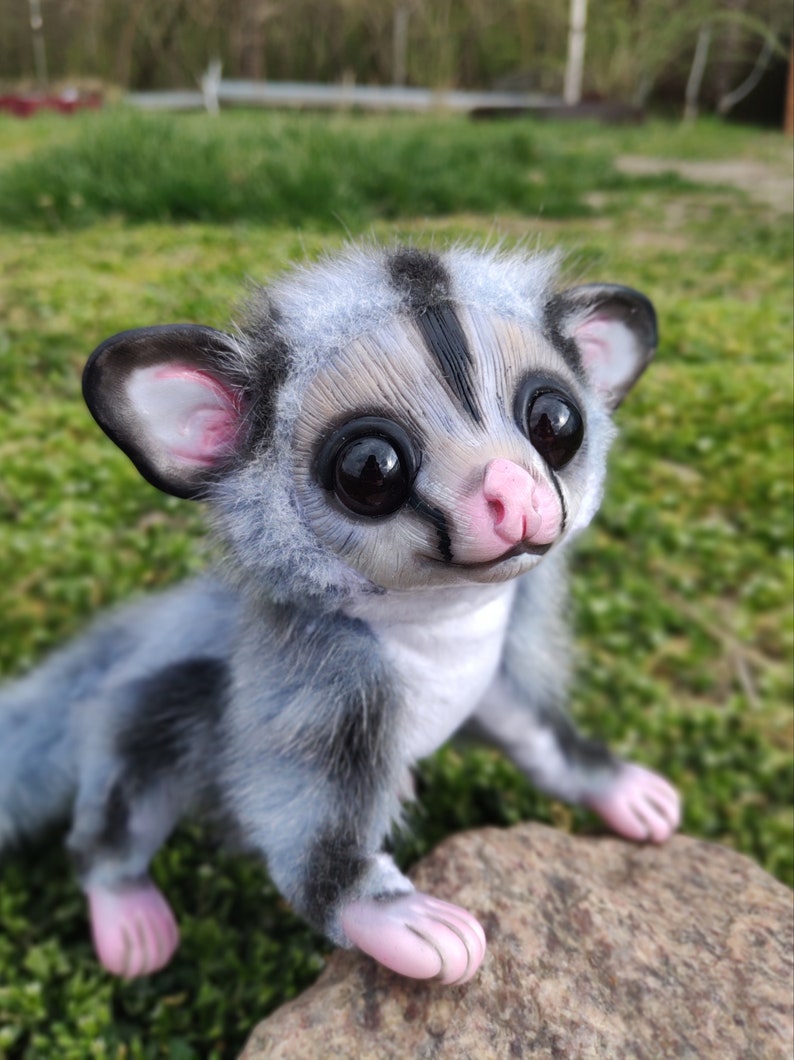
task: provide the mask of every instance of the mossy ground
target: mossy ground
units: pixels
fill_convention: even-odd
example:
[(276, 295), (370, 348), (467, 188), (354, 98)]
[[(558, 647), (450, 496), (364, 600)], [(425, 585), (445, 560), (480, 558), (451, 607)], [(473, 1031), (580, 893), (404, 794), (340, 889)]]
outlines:
[[(626, 130), (525, 121), (492, 126), (454, 120), (225, 114), (214, 124), (205, 118), (134, 119), (113, 115), (0, 121), (2, 228), (0, 233), (0, 670), (10, 676), (78, 629), (98, 608), (188, 575), (206, 562), (199, 509), (151, 490), (95, 427), (80, 401), (79, 376), (86, 356), (104, 336), (128, 327), (180, 319), (224, 327), (247, 282), (267, 279), (287, 262), (337, 247), (351, 234), (437, 243), (465, 239), (563, 246), (569, 279), (610, 279), (646, 290), (659, 310), (662, 339), (657, 361), (618, 414), (620, 430), (603, 511), (577, 551), (574, 597), (581, 649), (575, 711), (583, 726), (672, 778), (685, 796), (685, 831), (743, 850), (787, 883), (792, 881), (792, 223), (735, 188), (696, 186), (670, 174), (639, 178), (618, 174), (611, 160), (622, 152), (672, 158), (753, 158), (784, 167), (788, 147), (774, 135), (704, 123), (686, 129), (660, 123)], [(173, 964), (153, 980), (122, 984), (103, 975), (90, 952), (83, 903), (57, 835), (4, 859), (0, 873), (0, 1057), (234, 1057), (252, 1024), (311, 980), (323, 963), (324, 944), (288, 912), (259, 865), (218, 849), (211, 835), (185, 828), (157, 858), (154, 872), (181, 918), (184, 942)], [(532, 817), (582, 832), (596, 829), (594, 820), (534, 794), (510, 766), (489, 750), (451, 746), (422, 766), (413, 829), (396, 844), (406, 863), (453, 829)], [(255, 188), (265, 166), (278, 177), (279, 203)], [(97, 173), (103, 143), (121, 167)], [(373, 156), (380, 163), (366, 181), (350, 174)]]

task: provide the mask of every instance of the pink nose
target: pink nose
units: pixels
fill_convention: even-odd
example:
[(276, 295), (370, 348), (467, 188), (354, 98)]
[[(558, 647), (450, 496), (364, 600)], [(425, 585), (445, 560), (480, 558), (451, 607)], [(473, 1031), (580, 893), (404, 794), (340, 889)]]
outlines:
[(555, 490), (545, 481), (535, 478), (520, 466), (506, 459), (495, 459), (487, 465), (483, 479), (482, 496), (487, 503), (491, 532), (511, 547), (523, 541), (538, 545), (552, 543), (559, 533), (561, 524), (561, 505)]

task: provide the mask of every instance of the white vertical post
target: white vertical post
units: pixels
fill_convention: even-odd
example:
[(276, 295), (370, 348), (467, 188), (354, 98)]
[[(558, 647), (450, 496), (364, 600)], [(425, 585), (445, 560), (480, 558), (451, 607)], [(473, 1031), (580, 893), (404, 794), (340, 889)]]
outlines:
[(568, 45), (568, 52), (565, 72), (563, 96), (565, 104), (574, 105), (581, 101), (584, 58), (586, 35), (587, 0), (571, 0), (570, 5)]
[(222, 69), (222, 61), (216, 58), (210, 61), (206, 70), (199, 81), (206, 111), (212, 115), (219, 115), (219, 93)]
[(45, 43), (43, 33), (43, 21), (41, 13), (40, 0), (29, 0), (30, 20), (36, 77), (37, 82), (40, 90), (46, 90), (48, 80)]
[(701, 26), (697, 39), (695, 53), (685, 92), (685, 98), (684, 121), (692, 121), (698, 116), (698, 98), (705, 70), (712, 37), (712, 28), (710, 23), (706, 22)]
[(393, 19), (393, 58), (392, 81), (393, 85), (402, 86), (406, 84), (407, 66), (407, 51), (409, 8), (406, 3), (399, 2), (394, 10)]

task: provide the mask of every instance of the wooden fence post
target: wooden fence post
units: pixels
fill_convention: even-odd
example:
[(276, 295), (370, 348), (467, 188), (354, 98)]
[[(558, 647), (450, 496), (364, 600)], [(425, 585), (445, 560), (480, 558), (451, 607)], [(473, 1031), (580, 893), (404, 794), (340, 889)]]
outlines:
[(790, 56), (788, 69), (787, 92), (785, 111), (784, 128), (785, 133), (790, 136), (794, 136), (794, 34), (792, 38)]

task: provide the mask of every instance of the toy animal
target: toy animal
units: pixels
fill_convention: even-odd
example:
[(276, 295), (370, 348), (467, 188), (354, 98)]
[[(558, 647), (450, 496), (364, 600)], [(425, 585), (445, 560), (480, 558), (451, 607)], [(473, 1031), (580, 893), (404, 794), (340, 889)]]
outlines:
[(298, 912), (340, 946), (357, 947), (403, 975), (460, 984), (472, 976), (484, 958), (485, 934), (471, 913), (416, 890), (381, 847), (410, 788), (410, 768), (468, 722), (504, 750), (543, 792), (591, 808), (618, 834), (637, 841), (665, 841), (679, 824), (679, 798), (667, 781), (580, 735), (564, 711), (569, 653), (564, 613), (567, 547), (592, 519), (601, 499), (614, 410), (652, 357), (657, 340), (654, 310), (646, 297), (624, 286), (590, 285), (555, 291), (556, 258), (455, 247), (443, 253), (364, 246), (291, 274), (253, 296), (243, 326), (230, 333), (184, 323), (123, 332), (101, 343), (85, 367), (84, 394), (94, 417), (152, 484), (179, 497), (206, 499), (226, 557), (221, 570), (101, 618), (92, 631), (4, 690), (0, 699), (0, 847), (70, 812), (69, 847), (88, 900), (95, 949), (105, 968), (126, 978), (151, 973), (169, 961), (179, 940), (173, 913), (148, 874), (149, 861), (183, 815), (219, 809), (267, 864), (273, 880)]

